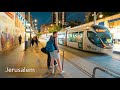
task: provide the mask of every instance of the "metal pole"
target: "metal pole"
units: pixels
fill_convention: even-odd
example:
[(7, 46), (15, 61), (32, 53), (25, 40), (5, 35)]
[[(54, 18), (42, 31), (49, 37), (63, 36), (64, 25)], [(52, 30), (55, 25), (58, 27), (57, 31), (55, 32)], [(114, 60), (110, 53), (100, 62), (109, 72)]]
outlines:
[(94, 12), (94, 25), (96, 25), (96, 21), (97, 17), (96, 12)]
[(26, 52), (27, 46), (26, 35), (26, 24), (25, 26), (25, 50)]
[[(28, 21), (30, 24), (30, 12), (28, 12)], [(31, 26), (30, 28), (30, 48), (31, 46)]]
[(27, 44), (26, 35), (26, 21), (25, 24), (25, 52), (27, 48)]
[(64, 58), (64, 52), (63, 50), (63, 55), (62, 66), (62, 70), (63, 70)]

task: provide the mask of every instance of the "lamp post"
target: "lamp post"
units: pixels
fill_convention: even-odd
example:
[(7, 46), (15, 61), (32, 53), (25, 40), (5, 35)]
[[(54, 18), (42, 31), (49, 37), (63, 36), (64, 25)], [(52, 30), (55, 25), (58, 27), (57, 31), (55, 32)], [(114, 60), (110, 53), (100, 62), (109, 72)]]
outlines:
[[(102, 18), (103, 17), (103, 14), (101, 13), (100, 12), (97, 15), (95, 11), (93, 15), (94, 15), (94, 25), (96, 25), (97, 16), (99, 15), (99, 18)], [(100, 14), (100, 15), (99, 15)]]
[(94, 25), (96, 25), (96, 21), (97, 17), (95, 16), (97, 16), (95, 11), (94, 14)]
[[(30, 12), (28, 12), (28, 21), (30, 24)], [(31, 26), (30, 28), (30, 48), (31, 46)]]

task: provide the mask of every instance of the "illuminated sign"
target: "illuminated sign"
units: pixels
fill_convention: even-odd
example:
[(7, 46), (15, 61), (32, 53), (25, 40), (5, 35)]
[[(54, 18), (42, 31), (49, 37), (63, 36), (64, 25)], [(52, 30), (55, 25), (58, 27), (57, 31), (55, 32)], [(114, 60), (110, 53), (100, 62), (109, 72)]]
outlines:
[(96, 32), (105, 32), (105, 30), (101, 29), (96, 29)]

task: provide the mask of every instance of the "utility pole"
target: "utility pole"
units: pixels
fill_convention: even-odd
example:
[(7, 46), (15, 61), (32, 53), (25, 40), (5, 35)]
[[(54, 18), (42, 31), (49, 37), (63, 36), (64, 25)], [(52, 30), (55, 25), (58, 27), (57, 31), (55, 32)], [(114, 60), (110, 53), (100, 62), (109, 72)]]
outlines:
[[(30, 24), (30, 12), (28, 12), (28, 21)], [(30, 48), (31, 46), (31, 25), (30, 27)]]
[(94, 25), (96, 25), (96, 21), (97, 17), (96, 12), (94, 12)]

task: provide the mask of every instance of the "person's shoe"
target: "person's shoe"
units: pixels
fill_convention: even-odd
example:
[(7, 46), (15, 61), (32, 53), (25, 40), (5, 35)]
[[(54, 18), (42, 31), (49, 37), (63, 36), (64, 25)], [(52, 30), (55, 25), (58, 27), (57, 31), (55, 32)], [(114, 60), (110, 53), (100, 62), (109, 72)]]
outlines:
[(52, 66), (48, 67), (51, 69), (52, 69)]
[(59, 73), (62, 74), (65, 72), (63, 71), (61, 72)]
[(54, 74), (54, 70), (53, 68), (52, 74)]
[(58, 65), (59, 64), (55, 64), (56, 68)]

